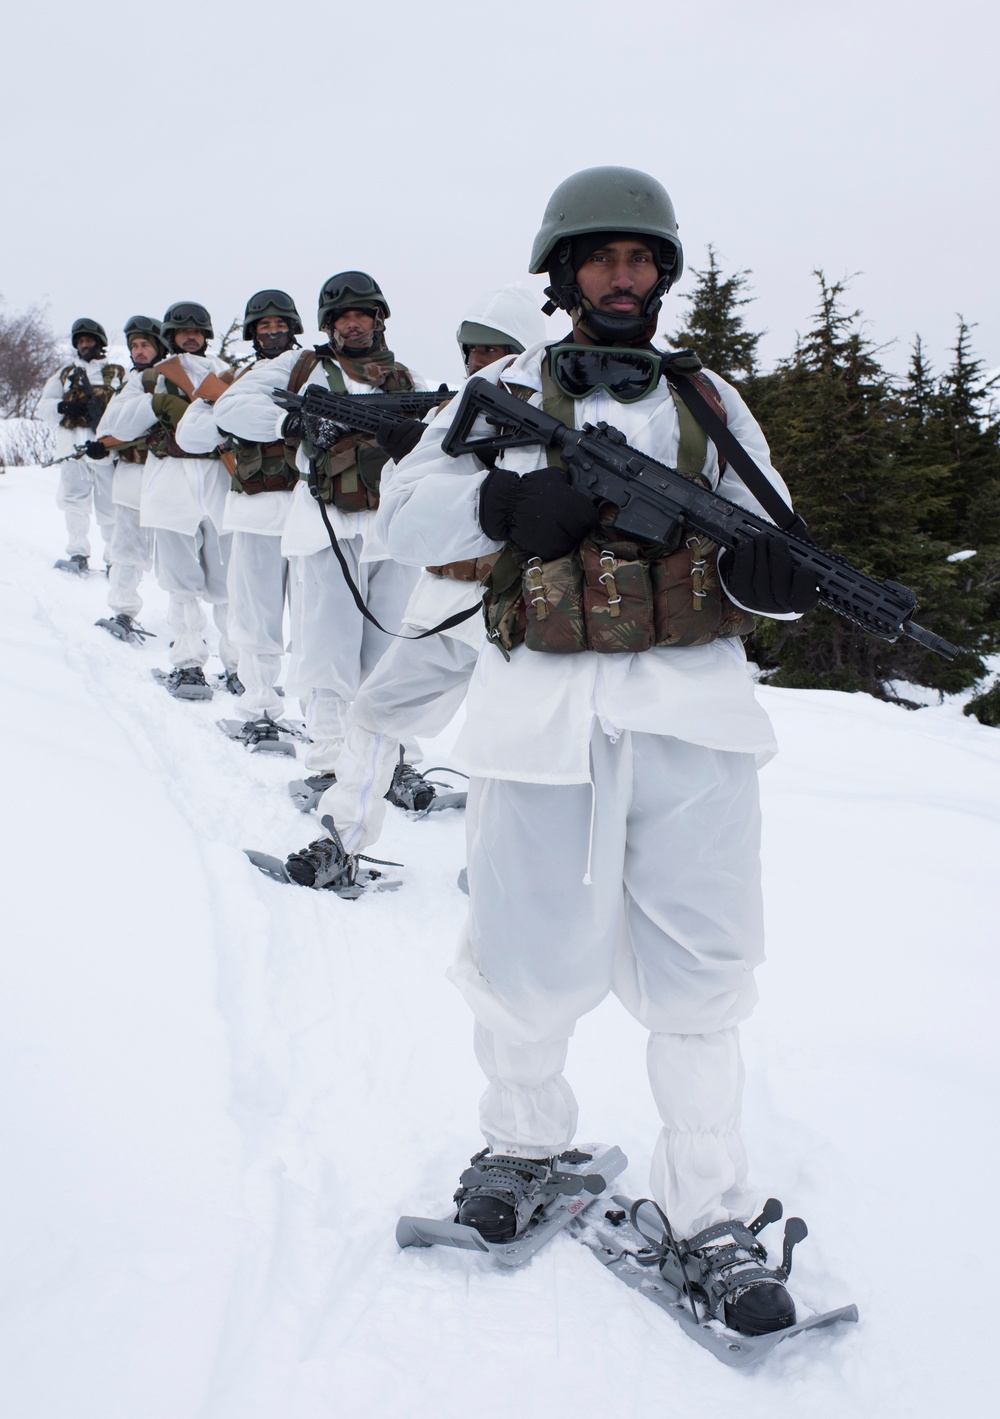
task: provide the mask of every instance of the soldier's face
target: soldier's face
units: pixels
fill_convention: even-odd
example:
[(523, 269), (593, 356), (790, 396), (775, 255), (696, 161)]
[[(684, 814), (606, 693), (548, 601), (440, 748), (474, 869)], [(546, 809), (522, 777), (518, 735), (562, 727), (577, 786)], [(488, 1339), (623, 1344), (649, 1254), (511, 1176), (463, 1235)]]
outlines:
[(334, 322), (334, 328), (343, 338), (347, 345), (358, 345), (375, 329), (375, 318), (370, 312), (359, 310), (348, 309), (342, 312)]
[(76, 338), (75, 347), (77, 351), (83, 359), (88, 359), (94, 355), (98, 347), (98, 343), (95, 337), (86, 334), (82, 334)]
[(206, 347), (207, 339), (203, 332), (194, 328), (176, 330), (174, 337), (174, 341), (177, 348), (183, 352), (192, 353), (199, 353)]
[(576, 280), (584, 297), (597, 309), (614, 314), (635, 315), (640, 313), (645, 298), (657, 283), (660, 274), (651, 249), (640, 241), (624, 239), (614, 241), (594, 252), (576, 272)]
[(152, 364), (157, 358), (157, 350), (155, 344), (141, 336), (135, 336), (129, 342), (130, 353), (134, 366), (144, 368)]
[(471, 376), (504, 356), (510, 348), (505, 345), (470, 345), (468, 349), (468, 354), (466, 360), (466, 373)]

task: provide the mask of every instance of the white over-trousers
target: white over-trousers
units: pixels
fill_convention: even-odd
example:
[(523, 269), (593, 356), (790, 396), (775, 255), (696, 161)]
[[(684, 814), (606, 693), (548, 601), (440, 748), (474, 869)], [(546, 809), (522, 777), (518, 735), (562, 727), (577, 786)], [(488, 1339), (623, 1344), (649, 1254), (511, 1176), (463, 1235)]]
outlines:
[(220, 535), (210, 519), (204, 518), (193, 536), (157, 528), (154, 537), (154, 563), (157, 580), (169, 594), (168, 620), (172, 636), (170, 659), (175, 667), (201, 667), (207, 662), (209, 651), (203, 636), (207, 621), (201, 600), (212, 604), (214, 620), (219, 632), (219, 655), (227, 671), (236, 671), (238, 654), (228, 636), (226, 571), (231, 534)]
[(109, 563), (114, 514), (111, 492), (113, 464), (111, 459), (101, 461), (82, 458), (69, 461), (62, 465), (57, 493), (57, 505), (64, 513), (67, 531), (67, 557), (81, 555), (90, 557), (89, 529), (92, 502), (103, 541), (103, 561)]
[(577, 1121), (577, 1102), (562, 1072), (575, 1022), (613, 990), (633, 1016), (650, 1031), (647, 1058), (650, 1083), (663, 1125), (653, 1156), (651, 1189), (680, 1236), (750, 1210), (746, 1156), (740, 1133), (742, 1066), (736, 1027), (757, 1001), (752, 970), (764, 958), (759, 859), (760, 814), (754, 756), (718, 751), (667, 737), (625, 732), (614, 744), (597, 728), (591, 746), (593, 785), (552, 786), (500, 780), (480, 781), (468, 822), (470, 911), (458, 958), (449, 973), (476, 1013), (475, 1051), (489, 1082), (481, 1103), (481, 1128), (494, 1149), (538, 1158), (559, 1152), (572, 1141)]
[[(406, 739), (409, 762), (419, 762), (409, 745), (413, 735), (433, 736), (444, 730), (462, 703), (479, 652), (465, 642), (444, 633), (417, 640), (395, 639), (361, 687), (349, 714), (349, 728), (337, 762), (337, 782), (320, 797), (318, 817), (331, 814), (347, 852), (360, 852), (380, 835), (386, 809), (385, 794), (390, 786), (402, 742)], [(403, 628), (408, 635), (418, 634), (412, 627)]]
[(233, 534), (227, 576), (229, 603), (229, 635), (238, 653), (238, 676), (244, 687), (240, 710), (248, 719), (259, 719), (265, 715), (277, 720), (284, 711), (284, 703), (276, 690), (284, 647), (284, 612), (288, 586), (288, 560), (281, 555), (281, 536), (236, 530)]
[(109, 549), (110, 559), (108, 605), (113, 613), (138, 617), (142, 607), (139, 587), (143, 573), (149, 571), (152, 564), (152, 530), (140, 526), (138, 510), (120, 503), (113, 506), (114, 517)]
[[(361, 685), (393, 640), (375, 628), (358, 611), (332, 548), (292, 559), (292, 645), (286, 687), (301, 699), (311, 746), (305, 758), (305, 766), (313, 772), (335, 771), (347, 729), (347, 713)], [(391, 561), (360, 562), (362, 538), (341, 538), (339, 544), (356, 585), (373, 616), (390, 631), (398, 630), (419, 570)]]

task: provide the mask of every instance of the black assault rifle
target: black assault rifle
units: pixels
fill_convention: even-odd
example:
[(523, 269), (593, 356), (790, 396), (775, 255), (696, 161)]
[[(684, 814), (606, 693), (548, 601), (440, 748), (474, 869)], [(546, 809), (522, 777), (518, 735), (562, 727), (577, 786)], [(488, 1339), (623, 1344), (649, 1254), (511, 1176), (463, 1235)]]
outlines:
[[(453, 457), (472, 452), (489, 465), (503, 449), (539, 444), (557, 449), (565, 462), (572, 485), (598, 502), (611, 502), (619, 509), (611, 525), (628, 535), (668, 546), (682, 524), (729, 550), (757, 532), (782, 538), (797, 562), (814, 572), (821, 602), (870, 633), (891, 642), (903, 634), (950, 661), (961, 649), (911, 621), (917, 598), (908, 588), (892, 581), (879, 582), (854, 569), (843, 557), (817, 548), (804, 536), (786, 531), (693, 482), (667, 466), (629, 446), (623, 433), (603, 422), (578, 431), (478, 376), (469, 380), (442, 449)], [(481, 416), (494, 431), (484, 437), (472, 437), (473, 424)]]
[(291, 412), (301, 411), (308, 415), (329, 420), (347, 432), (359, 432), (374, 435), (383, 421), (398, 423), (408, 419), (420, 420), (439, 405), (455, 397), (456, 393), (443, 385), (436, 391), (412, 391), (400, 393), (363, 395), (355, 394), (336, 394), (320, 385), (312, 384), (299, 396), (284, 388), (274, 388), (270, 396), (279, 406)]
[(106, 402), (94, 390), (86, 370), (78, 366), (72, 366), (64, 391), (64, 401), (71, 404), (78, 410), (77, 417), (86, 417), (88, 427), (96, 428), (105, 410)]

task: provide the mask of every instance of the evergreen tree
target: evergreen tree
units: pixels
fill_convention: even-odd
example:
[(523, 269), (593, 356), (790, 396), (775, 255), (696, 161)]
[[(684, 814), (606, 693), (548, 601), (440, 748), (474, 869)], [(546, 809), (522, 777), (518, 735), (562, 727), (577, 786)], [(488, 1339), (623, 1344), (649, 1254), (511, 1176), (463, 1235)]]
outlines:
[(704, 365), (738, 386), (753, 376), (757, 366), (757, 347), (763, 332), (752, 332), (746, 328), (741, 309), (755, 299), (747, 294), (749, 271), (738, 271), (727, 277), (723, 277), (713, 245), (708, 245), (708, 269), (692, 272), (696, 279), (694, 291), (680, 296), (690, 304), (686, 325), (667, 341), (674, 349), (691, 348), (697, 352)]
[[(767, 433), (775, 463), (788, 481), (796, 506), (819, 545), (844, 556), (860, 570), (878, 579), (901, 581), (916, 591), (922, 608), (917, 620), (953, 640), (954, 616), (937, 620), (931, 612), (947, 603), (957, 569), (945, 559), (951, 550), (936, 531), (947, 503), (943, 470), (901, 454), (907, 433), (907, 411), (862, 329), (860, 312), (843, 309), (844, 283), (828, 284), (819, 271), (820, 301), (813, 328), (798, 342), (794, 354), (771, 375), (753, 380), (747, 395)], [(959, 690), (983, 672), (978, 657), (970, 654), (952, 666), (903, 638), (892, 644), (877, 639), (823, 608), (797, 622), (760, 621), (750, 652), (769, 672), (770, 684), (863, 691), (892, 699), (891, 681), (903, 679)]]

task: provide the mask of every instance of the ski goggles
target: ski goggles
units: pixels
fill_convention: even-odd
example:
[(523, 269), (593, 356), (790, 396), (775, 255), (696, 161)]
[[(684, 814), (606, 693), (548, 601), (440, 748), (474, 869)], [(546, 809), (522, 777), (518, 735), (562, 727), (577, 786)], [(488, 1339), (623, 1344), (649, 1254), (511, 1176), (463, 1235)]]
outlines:
[(570, 344), (551, 348), (549, 356), (549, 371), (554, 382), (561, 392), (574, 399), (582, 398), (598, 390), (603, 390), (618, 402), (628, 403), (640, 401), (656, 387), (662, 372), (662, 357), (653, 351), (588, 346)]
[(124, 327), (124, 333), (127, 338), (137, 335), (151, 335), (160, 338), (160, 322), (154, 318), (138, 315), (129, 318)]
[(211, 319), (206, 309), (198, 303), (182, 302), (170, 308), (165, 318), (165, 323), (170, 323), (175, 329), (211, 327)]
[(248, 319), (261, 316), (270, 309), (272, 313), (283, 315), (294, 312), (294, 304), (291, 298), (286, 292), (278, 290), (266, 290), (257, 293), (247, 302), (246, 315)]
[(332, 309), (350, 309), (360, 301), (384, 306), (387, 302), (376, 282), (367, 273), (356, 271), (347, 271), (330, 278), (321, 290), (320, 305)]

